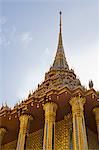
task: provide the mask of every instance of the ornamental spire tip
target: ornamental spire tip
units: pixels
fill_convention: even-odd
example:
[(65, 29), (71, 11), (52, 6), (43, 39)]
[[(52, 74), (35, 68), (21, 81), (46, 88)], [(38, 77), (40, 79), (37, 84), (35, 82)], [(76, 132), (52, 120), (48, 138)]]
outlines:
[(62, 14), (61, 10), (60, 13), (59, 11), (60, 15)]
[(69, 67), (66, 60), (63, 46), (62, 37), (62, 15), (61, 17), (62, 12), (61, 11), (59, 12), (60, 16), (60, 26), (59, 30), (60, 28), (59, 32), (58, 43), (57, 50), (53, 65), (51, 69), (54, 69), (52, 68), (57, 69), (69, 69)]
[(60, 26), (59, 39), (58, 44), (58, 48), (62, 48), (63, 47), (62, 40), (62, 16), (61, 18), (62, 12), (61, 11), (59, 12), (60, 16)]

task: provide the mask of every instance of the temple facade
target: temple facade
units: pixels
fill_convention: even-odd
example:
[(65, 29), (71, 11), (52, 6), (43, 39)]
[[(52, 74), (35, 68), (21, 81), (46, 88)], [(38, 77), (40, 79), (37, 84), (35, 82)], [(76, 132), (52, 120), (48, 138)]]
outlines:
[(0, 112), (0, 150), (98, 150), (99, 148), (99, 91), (96, 91), (93, 87), (93, 83), (91, 80), (89, 83), (89, 89), (87, 89), (82, 85), (80, 81), (77, 77), (73, 69), (69, 68), (65, 55), (64, 50), (62, 38), (62, 24), (61, 11), (60, 14), (60, 27), (58, 40), (58, 44), (55, 58), (53, 64), (50, 68), (49, 71), (45, 73), (45, 77), (43, 83), (39, 84), (36, 90), (32, 92), (30, 92), (26, 100), (22, 101), (20, 104), (16, 104), (13, 109), (9, 108), (7, 105), (1, 107)]

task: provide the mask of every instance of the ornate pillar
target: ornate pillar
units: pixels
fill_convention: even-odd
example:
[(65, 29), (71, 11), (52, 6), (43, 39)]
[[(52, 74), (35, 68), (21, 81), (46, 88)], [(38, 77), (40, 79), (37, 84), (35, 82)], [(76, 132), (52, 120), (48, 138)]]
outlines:
[(69, 150), (70, 148), (70, 128), (69, 124), (70, 126), (69, 120), (70, 122), (70, 117), (71, 117), (69, 113), (68, 115), (64, 117), (65, 123), (65, 133), (64, 133), (66, 138), (65, 141), (65, 147), (64, 148), (65, 150)]
[(99, 107), (97, 107), (93, 109), (93, 111), (95, 115), (96, 122), (98, 135), (98, 142), (99, 140)]
[(44, 150), (54, 150), (55, 144), (54, 145), (55, 141), (55, 136), (54, 138), (55, 134), (55, 120), (56, 116), (57, 104), (53, 103), (54, 102), (48, 102), (50, 103), (46, 103), (44, 106), (45, 114), (45, 121), (44, 134), (43, 149)]
[(20, 121), (20, 126), (18, 138), (17, 146), (16, 150), (24, 150), (24, 146), (26, 141), (25, 142), (26, 135), (27, 137), (28, 125), (29, 121), (31, 118), (32, 117), (26, 114), (22, 114), (24, 115), (21, 115), (19, 119)]
[(77, 97), (75, 97), (70, 100), (70, 104), (72, 107), (73, 123), (73, 149), (76, 150), (88, 150), (87, 140), (86, 133), (85, 123), (84, 118), (83, 111), (83, 107), (85, 103), (85, 99), (83, 98)]
[(0, 128), (0, 149), (1, 147), (2, 141), (4, 136), (6, 132), (6, 129), (4, 128)]

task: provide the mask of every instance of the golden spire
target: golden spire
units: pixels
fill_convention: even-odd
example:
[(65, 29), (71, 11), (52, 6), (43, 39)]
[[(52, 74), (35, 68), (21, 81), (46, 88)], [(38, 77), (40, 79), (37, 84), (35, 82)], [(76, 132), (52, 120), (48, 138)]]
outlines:
[(62, 16), (61, 18), (62, 12), (60, 10), (60, 27), (59, 38), (58, 45), (58, 49), (63, 48), (62, 39)]
[(65, 56), (64, 50), (62, 42), (62, 20), (61, 16), (62, 12), (60, 10), (60, 26), (59, 37), (57, 50), (56, 54), (52, 68), (53, 68), (56, 69), (54, 68), (59, 69), (69, 69)]

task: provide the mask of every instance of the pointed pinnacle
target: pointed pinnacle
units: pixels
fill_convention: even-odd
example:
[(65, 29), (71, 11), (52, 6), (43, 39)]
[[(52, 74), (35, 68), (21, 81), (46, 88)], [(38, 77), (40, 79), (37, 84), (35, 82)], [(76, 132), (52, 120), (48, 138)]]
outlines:
[(60, 10), (60, 29), (59, 36), (58, 45), (58, 49), (63, 48), (62, 39), (62, 20), (61, 16), (62, 12)]
[(61, 33), (62, 21), (62, 17), (61, 19), (62, 12), (60, 10), (60, 31)]

